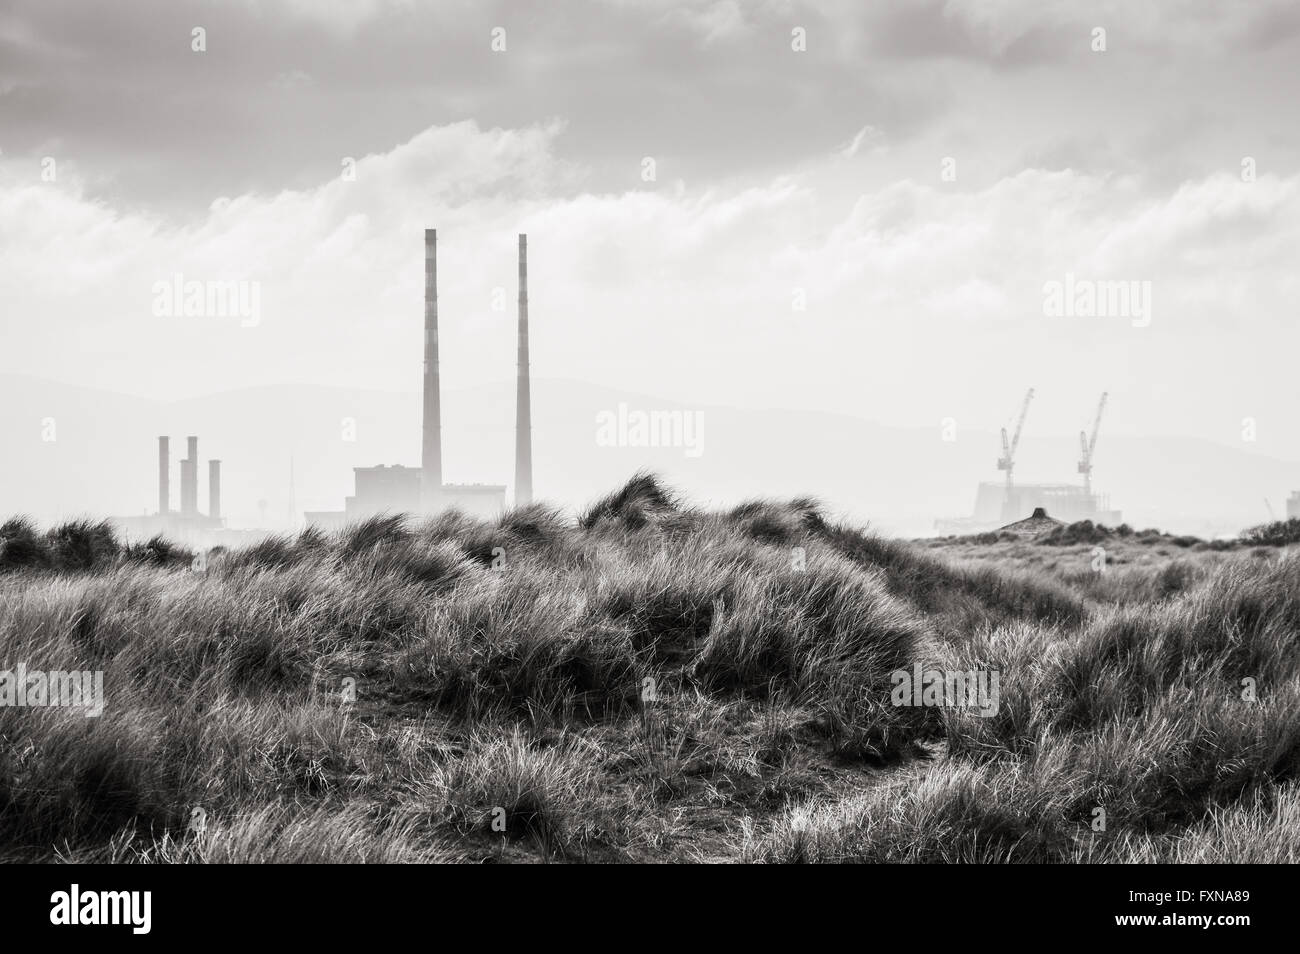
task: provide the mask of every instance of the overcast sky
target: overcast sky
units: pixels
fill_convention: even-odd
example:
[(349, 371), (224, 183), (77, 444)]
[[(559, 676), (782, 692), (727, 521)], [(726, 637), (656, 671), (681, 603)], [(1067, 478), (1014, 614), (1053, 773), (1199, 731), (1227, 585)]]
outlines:
[[(1131, 434), (1187, 434), (1235, 445), (1252, 417), (1260, 450), (1300, 459), (1297, 299), (1300, 291), (1300, 146), (1296, 134), (1300, 9), (1296, 2), (826, 2), (402, 2), (398, 0), (260, 0), (85, 3), (8, 0), (0, 14), (0, 369), (164, 399), (287, 381), (416, 391), (421, 375), (422, 228), (439, 228), (443, 380), (450, 389), (514, 375), (514, 236), (529, 233), (533, 374), (595, 382), (685, 403), (844, 410), (888, 424), (996, 427), (1012, 416), (1026, 387), (1037, 386), (1036, 431), (1070, 433), (1088, 421), (1102, 389), (1112, 392), (1108, 428)], [(260, 321), (154, 315), (157, 281), (257, 281)], [(1045, 315), (1045, 282), (1081, 280), (1151, 282), (1150, 313), (1143, 318)]]

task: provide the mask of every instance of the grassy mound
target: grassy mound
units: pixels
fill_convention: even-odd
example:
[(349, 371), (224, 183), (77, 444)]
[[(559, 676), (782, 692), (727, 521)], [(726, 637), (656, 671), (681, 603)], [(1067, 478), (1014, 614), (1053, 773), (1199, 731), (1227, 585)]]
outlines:
[[(1292, 555), (1202, 554), (1205, 564), (1132, 565), (1111, 589), (1032, 562), (974, 562), (832, 522), (815, 500), (754, 501), (717, 514), (693, 508), (642, 473), (574, 520), (538, 504), (484, 522), (452, 511), (422, 522), (397, 516), (371, 519), (333, 535), (311, 530), (198, 560), (163, 539), (123, 547), (106, 525), (81, 521), (43, 532), (21, 518), (0, 525), (0, 645), (8, 667), (103, 672), (104, 711), (95, 719), (72, 707), (0, 705), (0, 859), (170, 862), (539, 860), (1052, 861), (1258, 857), (1250, 832), (1294, 832), (1300, 679), (1300, 565)], [(917, 669), (998, 672), (1001, 696), (994, 710), (894, 704), (896, 674)]]

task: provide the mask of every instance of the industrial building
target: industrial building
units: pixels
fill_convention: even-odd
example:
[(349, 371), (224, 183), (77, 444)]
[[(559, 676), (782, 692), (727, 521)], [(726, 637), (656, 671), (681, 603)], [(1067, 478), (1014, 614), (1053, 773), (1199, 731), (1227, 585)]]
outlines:
[[(423, 469), (398, 465), (378, 465), (354, 468), (355, 493), (345, 499), (345, 510), (341, 512), (307, 512), (306, 519), (309, 524), (334, 527), (384, 513), (427, 513), (424, 495)], [(433, 510), (455, 508), (469, 515), (487, 518), (496, 516), (503, 510), (505, 487), (501, 485), (473, 484), (443, 485), (439, 504), (435, 502)]]
[(1025, 420), (1035, 392), (1031, 387), (1024, 397), (1013, 435), (1009, 436), (1006, 427), (1001, 430), (1002, 453), (996, 467), (1006, 473), (1004, 483), (982, 482), (978, 485), (973, 516), (969, 518), (937, 519), (935, 527), (942, 534), (961, 534), (985, 532), (1025, 519), (1039, 511), (1053, 519), (1068, 523), (1086, 520), (1109, 526), (1119, 525), (1123, 520), (1120, 511), (1111, 509), (1108, 496), (1093, 493), (1091, 479), (1098, 432), (1108, 395), (1103, 392), (1098, 406), (1091, 433), (1080, 431), (1081, 456), (1076, 469), (1083, 477), (1082, 486), (1070, 484), (1017, 484), (1014, 479), (1015, 459)]
[(1287, 519), (1300, 519), (1300, 491), (1293, 491), (1290, 495), (1287, 501)]
[(1010, 488), (996, 482), (982, 482), (978, 485), (974, 512), (970, 520), (987, 528), (994, 528), (1028, 517), (1037, 509), (1043, 509), (1050, 517), (1069, 523), (1085, 520), (1116, 527), (1123, 520), (1120, 511), (1110, 509), (1108, 495), (1087, 492), (1078, 485), (1041, 483), (1015, 485)]
[(204, 514), (198, 510), (198, 487), (199, 461), (197, 436), (187, 436), (187, 456), (180, 461), (180, 510), (172, 510), (170, 497), (171, 477), (170, 438), (161, 435), (158, 439), (158, 513), (139, 516), (111, 518), (124, 535), (133, 538), (148, 538), (161, 534), (175, 541), (190, 543), (200, 542), (224, 526), (221, 510), (221, 460), (208, 460), (208, 513)]
[[(306, 524), (332, 530), (358, 520), (384, 513), (430, 514), (451, 508), (481, 518), (495, 517), (505, 509), (505, 485), (488, 484), (446, 484), (442, 478), (442, 465), (437, 280), (437, 230), (425, 229), (424, 363), (422, 417), (421, 466), (385, 465), (354, 468), (354, 494), (346, 498), (343, 511), (308, 511), (305, 515)], [(518, 235), (518, 320), (515, 506), (526, 505), (532, 501), (531, 406), (530, 400), (526, 234)]]

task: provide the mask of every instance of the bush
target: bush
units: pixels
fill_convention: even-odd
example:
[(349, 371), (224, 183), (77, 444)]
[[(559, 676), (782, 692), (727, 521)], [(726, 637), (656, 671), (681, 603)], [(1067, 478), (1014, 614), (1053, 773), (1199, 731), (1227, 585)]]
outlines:
[(1257, 546), (1284, 546), (1300, 542), (1300, 518), (1292, 517), (1285, 521), (1277, 521), (1267, 524), (1252, 527), (1242, 532), (1240, 538), (1246, 545)]

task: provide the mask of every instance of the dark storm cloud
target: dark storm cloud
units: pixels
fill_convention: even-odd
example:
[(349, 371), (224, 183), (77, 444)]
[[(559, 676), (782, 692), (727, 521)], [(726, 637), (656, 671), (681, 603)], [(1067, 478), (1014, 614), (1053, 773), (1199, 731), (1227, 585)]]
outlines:
[[(903, 137), (940, 110), (944, 97), (933, 83), (905, 82), (869, 60), (837, 55), (832, 42), (839, 25), (810, 10), (801, 16), (765, 13), (715, 37), (652, 6), (613, 4), (383, 6), (350, 28), (338, 28), (278, 3), (210, 4), (147, 0), (126, 4), (83, 6), (60, 2), (20, 2), (0, 33), (4, 54), (0, 77), (12, 90), (2, 98), (8, 154), (29, 153), (55, 141), (91, 184), (131, 201), (191, 210), (219, 195), (300, 185), (336, 174), (341, 157), (386, 151), (422, 129), (473, 117), (482, 126), (517, 127), (561, 116), (568, 122), (564, 147), (595, 170), (595, 188), (635, 188), (641, 156), (656, 156), (664, 178), (703, 178), (776, 168), (828, 148), (867, 123)], [(809, 52), (796, 55), (790, 48), (791, 23), (805, 24), (812, 37)], [(507, 29), (507, 54), (492, 53), (489, 32), (499, 24)], [(207, 29), (207, 52), (190, 51), (190, 30), (197, 25)]]
[(1300, 4), (1289, 2), (1269, 6), (1257, 12), (1244, 32), (1243, 44), (1247, 49), (1264, 50), (1270, 49), (1300, 35)]
[[(1017, 156), (1098, 171), (1121, 171), (1170, 140), (1148, 142), (1147, 116), (1166, 117), (1171, 103), (1202, 102), (1224, 122), (1204, 135), (1226, 141), (1184, 150), (1175, 165), (1191, 174), (1256, 148), (1263, 129), (1285, 141), (1272, 147), (1274, 164), (1293, 155), (1289, 134), (1266, 124), (1290, 93), (1244, 79), (1238, 96), (1231, 84), (1250, 64), (1223, 64), (1224, 51), (1252, 45), (1261, 61), (1281, 62), (1296, 43), (1295, 4), (1258, 4), (1228, 10), (1197, 0), (1160, 8), (1104, 2), (1094, 7), (1012, 0), (994, 5), (921, 2), (736, 3), (708, 0), (673, 4), (612, 0), (527, 5), (504, 0), (429, 4), (360, 0), (353, 4), (296, 0), (139, 0), (110, 4), (76, 4), (63, 0), (17, 0), (0, 20), (0, 147), (8, 159), (52, 154), (75, 169), (94, 196), (187, 219), (219, 196), (311, 187), (338, 175), (342, 158), (385, 153), (427, 128), (473, 119), (480, 128), (522, 128), (560, 118), (565, 126), (556, 152), (588, 171), (581, 187), (599, 192), (641, 188), (640, 159), (655, 157), (661, 182), (695, 185), (781, 174), (839, 147), (866, 126), (897, 156), (914, 143), (916, 168), (928, 169), (972, 128), (996, 128), (1025, 107), (1035, 114), (1004, 132), (1014, 137), (995, 166), (1015, 171)], [(1112, 48), (1101, 60), (1087, 48), (1093, 18), (1109, 28)], [(489, 34), (496, 25), (507, 30), (507, 53), (492, 53)], [(207, 53), (190, 51), (190, 30), (207, 29)], [(807, 30), (807, 53), (791, 51), (791, 28)]]
[(1085, 48), (1070, 31), (1059, 26), (1043, 27), (1028, 21), (1008, 36), (995, 36), (981, 30), (975, 22), (959, 15), (961, 9), (941, 0), (921, 0), (915, 3), (867, 7), (864, 27), (874, 53), (902, 60), (941, 58), (975, 61), (1002, 68), (1015, 68), (1060, 61)]

